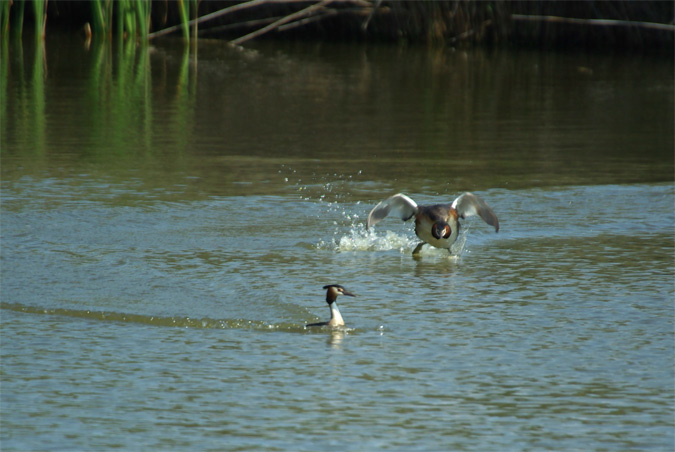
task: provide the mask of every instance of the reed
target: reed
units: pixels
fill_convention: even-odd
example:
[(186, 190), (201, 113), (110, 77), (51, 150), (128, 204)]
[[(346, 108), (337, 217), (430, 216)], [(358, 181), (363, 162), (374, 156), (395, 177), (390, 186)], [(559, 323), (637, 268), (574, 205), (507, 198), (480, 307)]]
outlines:
[[(24, 24), (35, 24), (35, 36), (44, 39), (48, 10), (51, 22), (61, 22), (81, 29), (83, 17), (94, 36), (109, 38), (116, 34), (121, 39), (150, 39), (180, 30), (186, 42), (197, 42), (198, 23), (201, 33), (241, 42), (268, 34), (283, 36), (357, 40), (368, 38), (404, 42), (448, 43), (454, 45), (460, 42), (495, 44), (509, 41), (532, 45), (591, 46), (652, 50), (659, 49), (672, 55), (675, 27), (672, 23), (673, 2), (653, 1), (554, 2), (542, 0), (528, 1), (466, 1), (440, 0), (436, 1), (326, 0), (242, 0), (235, 2), (224, 0), (204, 2), (197, 0), (155, 1), (149, 0), (64, 0), (56, 2), (45, 0), (0, 0), (0, 36), (4, 37), (11, 33), (21, 36)], [(168, 27), (150, 33), (150, 23)], [(200, 7), (204, 15), (199, 17)]]
[(104, 4), (103, 0), (91, 0), (92, 20), (92, 31), (95, 35), (102, 36), (106, 34), (107, 27), (106, 12), (107, 9)]
[[(178, 78), (175, 89), (174, 103), (175, 113), (170, 120), (170, 126), (167, 130), (178, 131), (185, 129), (187, 125), (193, 125), (195, 120), (195, 111), (194, 100), (196, 97), (196, 70), (191, 74), (190, 68), (195, 66), (190, 64), (190, 46), (184, 45), (183, 52)], [(172, 139), (179, 149), (188, 149), (190, 145), (190, 133), (177, 133)]]
[[(7, 98), (9, 75), (9, 40), (6, 35), (0, 41), (0, 120), (0, 148), (4, 149), (6, 148), (5, 144), (2, 140), (7, 136), (7, 122), (6, 118), (8, 118), (7, 112), (8, 106)], [(3, 28), (3, 36), (6, 32)]]
[[(30, 131), (29, 135), (33, 141), (33, 148), (36, 153), (43, 154), (47, 151), (47, 136), (46, 132), (47, 128), (46, 109), (46, 84), (47, 64), (45, 44), (44, 39), (35, 39), (35, 49), (30, 87), (32, 111), (29, 127)], [(44, 37), (43, 32), (39, 36)]]
[(198, 12), (199, 4), (199, 0), (192, 0), (192, 5), (193, 13), (192, 15), (195, 21), (193, 25), (193, 43), (197, 43), (198, 26), (198, 22), (197, 20), (199, 16)]
[[(20, 2), (20, 4), (17, 4), (18, 11), (17, 12), (17, 18), (16, 33), (18, 37), (22, 36), (23, 30), (24, 13), (25, 9), (25, 2)], [(11, 6), (11, 2), (4, 2), (10, 4)]]
[(188, 0), (178, 0), (178, 4), (181, 26), (184, 39), (189, 42), (190, 37), (189, 32), (189, 4)]
[[(16, 39), (2, 39), (0, 57), (0, 123), (0, 152), (4, 153), (13, 147), (7, 145), (7, 131), (10, 127), (12, 139), (19, 143), (26, 143), (26, 149), (34, 156), (45, 155), (47, 148), (47, 107), (46, 84), (47, 64), (45, 42), (41, 39), (28, 39), (26, 43)], [(9, 88), (10, 80), (14, 80), (13, 89)]]
[(151, 16), (151, 4), (149, 0), (119, 0), (115, 2), (117, 7), (116, 17), (117, 29), (116, 33), (120, 36), (139, 38), (145, 38), (148, 33)]
[(138, 35), (144, 38), (148, 36), (151, 16), (151, 4), (149, 0), (144, 0), (142, 1), (136, 1), (132, 2), (135, 9), (135, 14), (137, 22), (138, 28)]
[(33, 5), (34, 9), (35, 25), (35, 32), (36, 38), (41, 40), (44, 39), (46, 31), (47, 9), (47, 0), (34, 0)]
[(100, 36), (111, 36), (113, 29), (113, 23), (115, 27), (114, 32), (118, 38), (145, 38), (148, 34), (149, 27), (151, 16), (151, 4), (149, 0), (91, 0), (92, 30), (93, 34)]
[(89, 65), (87, 69), (87, 89), (84, 97), (88, 106), (91, 138), (100, 145), (93, 150), (100, 159), (118, 158), (129, 150), (129, 143), (133, 142), (133, 148), (140, 143), (143, 149), (152, 150), (152, 73), (148, 46), (130, 39), (122, 40), (111, 46), (109, 41), (98, 39), (91, 42)]
[(0, 8), (0, 22), (1, 32), (4, 40), (6, 38), (9, 32), (9, 19), (11, 3), (6, 1), (1, 3)]

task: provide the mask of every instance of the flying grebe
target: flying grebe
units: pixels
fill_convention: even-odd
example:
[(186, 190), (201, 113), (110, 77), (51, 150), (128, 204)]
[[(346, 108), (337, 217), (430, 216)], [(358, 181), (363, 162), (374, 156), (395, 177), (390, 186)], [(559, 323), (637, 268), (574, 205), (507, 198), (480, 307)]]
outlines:
[(337, 297), (340, 295), (344, 295), (352, 297), (355, 297), (355, 295), (346, 290), (342, 285), (327, 285), (322, 288), (327, 290), (326, 295), (326, 300), (331, 312), (331, 317), (329, 321), (310, 324), (307, 324), (306, 327), (325, 326), (337, 327), (338, 326), (344, 326), (345, 324), (340, 312), (336, 303)]
[(366, 225), (367, 229), (376, 224), (387, 216), (391, 212), (398, 216), (405, 222), (415, 216), (415, 234), (423, 241), (414, 249), (413, 254), (419, 253), (422, 247), (426, 243), (438, 248), (445, 248), (450, 252), (451, 245), (457, 240), (460, 226), (458, 219), (476, 215), (481, 217), (487, 224), (495, 227), (495, 232), (499, 231), (499, 223), (498, 218), (486, 202), (476, 195), (468, 192), (459, 196), (450, 204), (438, 204), (426, 206), (418, 205), (409, 197), (400, 193), (387, 198), (375, 206), (369, 214)]

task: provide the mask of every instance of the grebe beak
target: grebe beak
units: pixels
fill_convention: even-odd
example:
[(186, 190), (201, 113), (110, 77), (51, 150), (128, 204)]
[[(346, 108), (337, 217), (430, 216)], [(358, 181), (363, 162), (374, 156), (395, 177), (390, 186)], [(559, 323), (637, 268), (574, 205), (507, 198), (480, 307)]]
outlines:
[(440, 240), (441, 238), (446, 239), (451, 236), (451, 230), (450, 226), (446, 223), (438, 222), (433, 225), (432, 230), (432, 234), (435, 238)]

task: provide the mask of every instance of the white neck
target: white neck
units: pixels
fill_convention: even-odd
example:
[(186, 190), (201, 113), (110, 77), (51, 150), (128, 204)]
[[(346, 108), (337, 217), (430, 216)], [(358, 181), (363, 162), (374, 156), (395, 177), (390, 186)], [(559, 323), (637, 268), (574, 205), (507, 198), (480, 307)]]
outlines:
[(331, 318), (329, 322), (330, 327), (331, 326), (341, 326), (345, 325), (344, 321), (338, 308), (337, 304), (334, 301), (330, 306), (331, 314)]

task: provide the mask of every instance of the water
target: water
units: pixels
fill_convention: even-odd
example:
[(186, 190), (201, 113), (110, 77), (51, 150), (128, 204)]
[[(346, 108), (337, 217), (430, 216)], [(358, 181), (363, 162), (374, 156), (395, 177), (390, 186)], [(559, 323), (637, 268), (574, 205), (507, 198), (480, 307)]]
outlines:
[[(674, 405), (673, 286), (674, 211), (672, 62), (637, 57), (438, 50), (345, 45), (257, 44), (241, 51), (203, 40), (196, 57), (171, 40), (149, 48), (83, 47), (62, 37), (41, 49), (27, 46), (6, 52), (2, 131), (1, 445), (3, 450), (614, 450), (673, 450)], [(481, 195), (500, 216), (500, 233), (470, 218), (452, 252), (425, 248), (418, 258), (411, 255), (417, 241), (410, 225), (389, 217), (368, 232), (363, 225), (369, 210), (381, 199), (401, 190), (420, 203), (450, 201), (467, 189)], [(302, 325), (329, 318), (321, 285), (339, 282), (358, 295), (337, 301), (348, 325), (344, 331), (308, 330)]]

